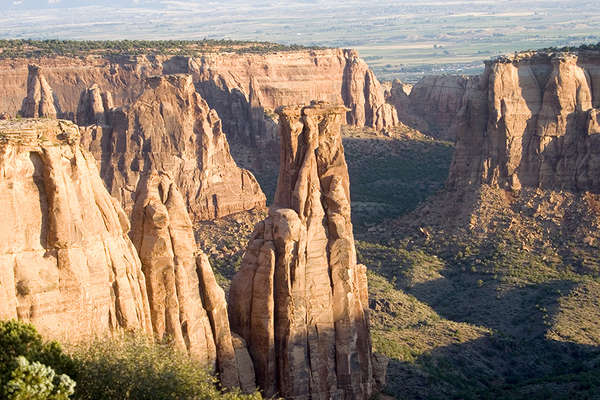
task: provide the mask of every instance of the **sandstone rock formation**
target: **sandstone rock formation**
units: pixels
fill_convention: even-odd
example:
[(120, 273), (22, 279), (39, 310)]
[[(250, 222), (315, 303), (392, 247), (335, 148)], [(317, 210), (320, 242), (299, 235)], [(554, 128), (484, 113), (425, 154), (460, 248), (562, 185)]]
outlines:
[(95, 84), (82, 92), (77, 110), (76, 119), (77, 124), (82, 126), (91, 125), (107, 125), (109, 117), (108, 113), (114, 106), (112, 96), (110, 92), (103, 92), (97, 84)]
[(224, 129), (231, 139), (262, 148), (269, 148), (278, 139), (274, 130), (269, 129), (269, 118), (265, 118), (265, 111), (283, 106), (307, 103), (314, 99), (336, 103), (343, 103), (349, 108), (346, 118), (347, 124), (370, 127), (379, 130), (397, 124), (397, 116), (393, 106), (386, 103), (383, 89), (373, 73), (355, 50), (329, 49), (258, 55), (246, 55), (242, 56), (225, 54), (207, 55), (199, 59), (193, 59), (190, 64), (191, 72), (204, 97), (212, 108), (216, 109), (224, 121)]
[(600, 55), (596, 52), (583, 52), (577, 53), (525, 53), (488, 62), (484, 74), (471, 80), (467, 85), (465, 97), (459, 115), (460, 128), (458, 132), (457, 147), (448, 183), (453, 186), (469, 183), (484, 183), (512, 190), (518, 190), (522, 187), (532, 187), (600, 192), (600, 179), (597, 173), (600, 162), (597, 150), (600, 140), (597, 134), (597, 117), (600, 104)]
[(129, 228), (128, 220), (119, 204), (107, 192), (97, 170), (94, 157), (80, 148), (78, 128), (70, 122), (59, 120), (36, 119), (32, 120), (0, 120), (0, 234), (0, 319), (16, 318), (34, 323), (43, 335), (61, 339), (77, 340), (88, 336), (105, 334), (121, 329), (151, 331), (151, 325), (145, 279), (135, 248), (127, 236)]
[(240, 270), (234, 278), (230, 291), (229, 305), (231, 328), (246, 340), (256, 369), (257, 383), (267, 396), (277, 395), (287, 398), (347, 398), (366, 399), (372, 394), (373, 384), (367, 304), (366, 267), (357, 264), (350, 218), (349, 182), (340, 131), (347, 108), (323, 103), (313, 103), (306, 107), (287, 107), (279, 110), (281, 143), (281, 165), (276, 197), (267, 219), (256, 226)]
[(455, 140), (456, 132), (457, 115), (463, 104), (468, 78), (464, 76), (444, 75), (433, 75), (424, 77), (407, 92), (406, 85), (399, 81), (394, 81), (391, 89), (386, 97), (386, 101), (394, 105), (397, 111), (400, 122), (431, 136), (445, 140)]
[[(180, 349), (187, 350), (192, 357), (203, 361), (211, 368), (218, 366), (221, 384), (226, 388), (241, 387), (248, 391), (253, 390), (254, 375), (252, 366), (244, 365), (244, 345), (235, 348), (229, 325), (224, 291), (217, 284), (206, 255), (196, 249), (192, 224), (187, 212), (183, 197), (171, 179), (163, 173), (151, 170), (140, 183), (133, 213), (131, 237), (139, 254), (146, 279), (153, 331), (158, 338), (171, 337)], [(243, 368), (238, 368), (238, 357)]]
[(32, 64), (28, 66), (27, 90), (27, 94), (23, 102), (22, 107), (20, 112), (21, 116), (31, 118), (43, 117), (56, 118), (57, 116), (57, 110), (55, 106), (55, 101), (53, 92), (41, 71), (41, 67)]
[(253, 175), (248, 171), (238, 167), (230, 154), (227, 140), (221, 129), (221, 122), (216, 112), (209, 107), (196, 91), (190, 75), (166, 75), (147, 78), (144, 92), (130, 105), (111, 110), (108, 117), (104, 117), (110, 107), (110, 95), (94, 86), (83, 94), (79, 107), (78, 120), (99, 123), (109, 120), (110, 126), (92, 125), (86, 129), (83, 142), (99, 161), (101, 174), (112, 195), (121, 201), (126, 211), (130, 214), (134, 201), (136, 188), (142, 174), (153, 169), (168, 174), (176, 184), (193, 219), (199, 220), (216, 218), (236, 212), (265, 206), (265, 197)]
[[(349, 109), (346, 122), (379, 129), (393, 125), (395, 120), (393, 108), (386, 104), (381, 86), (366, 64), (354, 50), (322, 49), (279, 52), (266, 54), (237, 54), (233, 53), (207, 54), (197, 57), (175, 56), (90, 56), (82, 58), (55, 57), (36, 60), (42, 69), (44, 79), (54, 91), (54, 105), (63, 117), (79, 121), (78, 115), (80, 95), (96, 84), (102, 93), (111, 93), (116, 107), (132, 104), (145, 89), (145, 80), (148, 76), (184, 73), (193, 75), (194, 82), (209, 105), (218, 112), (224, 122), (224, 130), (231, 140), (240, 141), (261, 149), (271, 149), (278, 138), (274, 126), (264, 114), (281, 106), (307, 103), (314, 99), (338, 103), (343, 102)], [(0, 60), (0, 110), (14, 116), (21, 109), (23, 100), (28, 94), (26, 87), (29, 60)]]
[(346, 62), (342, 87), (342, 95), (345, 105), (351, 109), (347, 114), (347, 123), (356, 126), (365, 126), (380, 130), (386, 127), (395, 126), (398, 122), (398, 117), (395, 108), (390, 104), (386, 103), (383, 89), (379, 82), (372, 71), (362, 59), (360, 59), (357, 52), (353, 50), (345, 50), (344, 54)]

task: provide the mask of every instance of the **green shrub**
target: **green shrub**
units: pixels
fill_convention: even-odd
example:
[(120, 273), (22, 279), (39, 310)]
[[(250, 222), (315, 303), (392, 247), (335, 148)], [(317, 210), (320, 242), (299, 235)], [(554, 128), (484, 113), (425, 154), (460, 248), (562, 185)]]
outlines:
[(199, 400), (218, 399), (234, 400), (239, 399), (261, 399), (260, 394), (244, 395), (234, 392), (223, 393), (216, 387), (216, 379), (208, 373), (206, 366), (200, 362), (190, 359), (187, 355), (176, 350), (171, 344), (165, 343), (154, 344), (146, 338), (127, 335), (117, 338), (99, 340), (76, 347), (72, 355), (78, 365), (75, 377), (77, 384), (75, 398), (100, 400), (109, 399), (195, 399)]
[(209, 373), (205, 365), (176, 350), (171, 343), (156, 343), (144, 336), (125, 335), (109, 339), (99, 339), (73, 346), (66, 354), (57, 342), (44, 342), (41, 336), (32, 325), (12, 320), (0, 322), (0, 398), (11, 400), (67, 400), (72, 393), (75, 399), (97, 400), (180, 399), (206, 400), (213, 399), (236, 400), (261, 400), (260, 394), (243, 395), (238, 392), (222, 392), (217, 386), (217, 379)]
[(38, 362), (30, 363), (23, 355), (16, 358), (17, 368), (12, 371), (11, 378), (6, 384), (4, 388), (4, 394), (7, 400), (68, 400), (74, 392), (75, 382), (66, 375), (57, 375), (53, 369)]
[(32, 325), (14, 320), (0, 321), (0, 387), (4, 387), (7, 382), (12, 379), (12, 372), (19, 367), (18, 362), (18, 357), (22, 356), (30, 362), (38, 362), (50, 367), (59, 374), (66, 374), (71, 375), (73, 371), (74, 365), (70, 357), (63, 352), (61, 346), (56, 342), (44, 342), (41, 336)]

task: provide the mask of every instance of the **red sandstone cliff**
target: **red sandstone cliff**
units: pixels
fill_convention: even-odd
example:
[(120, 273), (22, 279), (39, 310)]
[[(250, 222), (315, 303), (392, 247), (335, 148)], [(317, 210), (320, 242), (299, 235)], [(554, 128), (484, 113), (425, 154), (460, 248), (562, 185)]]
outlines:
[(484, 73), (479, 77), (471, 78), (467, 84), (463, 104), (457, 118), (457, 146), (449, 178), (450, 187), (468, 183), (484, 183), (517, 191), (522, 187), (532, 187), (600, 192), (600, 180), (597, 173), (600, 161), (596, 150), (600, 144), (598, 121), (600, 102), (600, 55), (596, 52), (582, 52), (577, 54), (565, 53), (527, 53), (488, 62)]
[(215, 111), (211, 109), (195, 90), (191, 75), (160, 75), (146, 78), (143, 93), (129, 105), (106, 110), (111, 98), (110, 92), (102, 92), (97, 85), (84, 92), (78, 106), (78, 120), (82, 123), (95, 123), (85, 128), (83, 142), (99, 161), (101, 174), (112, 195), (121, 201), (126, 211), (130, 214), (135, 198), (135, 192), (143, 172), (154, 169), (171, 177), (181, 193), (187, 208), (193, 220), (211, 219), (265, 205), (265, 197), (253, 175), (248, 171), (238, 167), (230, 154), (227, 140), (221, 129), (221, 121)]
[(244, 342), (230, 331), (224, 291), (217, 284), (207, 257), (197, 250), (190, 217), (187, 213), (183, 197), (169, 177), (153, 170), (146, 172), (138, 185), (130, 240), (128, 219), (117, 200), (109, 195), (98, 173), (94, 157), (80, 146), (79, 128), (69, 121), (46, 119), (0, 120), (0, 215), (3, 225), (0, 231), (0, 319), (15, 318), (33, 323), (42, 334), (69, 342), (124, 330), (155, 335), (157, 339), (171, 338), (177, 347), (204, 363), (208, 369), (217, 371), (222, 385), (228, 388), (239, 387), (245, 391), (255, 391), (254, 370)]
[(404, 84), (399, 81), (394, 81), (391, 88), (386, 93), (386, 101), (393, 105), (397, 112), (399, 121), (430, 136), (444, 140), (455, 141), (458, 120), (457, 115), (463, 104), (467, 83), (469, 78), (465, 76), (445, 75), (426, 76), (413, 86)]
[[(350, 109), (345, 120), (350, 124), (378, 129), (395, 124), (396, 118), (394, 108), (385, 103), (383, 89), (366, 64), (354, 50), (327, 49), (263, 54), (247, 54), (241, 55), (233, 53), (209, 54), (198, 57), (170, 56), (133, 56), (113, 57), (89, 56), (84, 59), (62, 57), (38, 59), (34, 62), (39, 65), (48, 84), (52, 88), (59, 117), (75, 120), (77, 115), (80, 94), (95, 84), (104, 92), (111, 92), (115, 106), (128, 105), (144, 91), (144, 77), (161, 74), (193, 73), (195, 83), (210, 107), (215, 109), (225, 122), (224, 131), (232, 138), (259, 145), (277, 139), (274, 129), (268, 129), (269, 123), (263, 114), (281, 106), (307, 103), (313, 100), (321, 100), (345, 104)], [(22, 107), (23, 99), (27, 97), (28, 60), (1, 60), (0, 65), (0, 90), (4, 95), (0, 100), (0, 110), (14, 116)]]
[(54, 337), (73, 340), (123, 329), (132, 329), (150, 332), (151, 326), (145, 279), (137, 253), (127, 234), (129, 227), (128, 220), (119, 204), (107, 192), (97, 170), (94, 158), (79, 147), (79, 132), (76, 126), (66, 121), (43, 119), (37, 120), (0, 121), (0, 248), (0, 319), (16, 318), (34, 323), (43, 334)]

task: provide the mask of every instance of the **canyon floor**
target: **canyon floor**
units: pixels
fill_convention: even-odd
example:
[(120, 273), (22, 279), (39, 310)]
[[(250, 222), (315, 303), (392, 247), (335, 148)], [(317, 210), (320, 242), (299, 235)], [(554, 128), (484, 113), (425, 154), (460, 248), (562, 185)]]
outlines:
[[(445, 190), (444, 185), (453, 152), (452, 143), (435, 140), (408, 128), (399, 128), (388, 137), (376, 136), (369, 130), (345, 129), (344, 145), (351, 181), (352, 209), (359, 261), (368, 266), (373, 349), (390, 357), (386, 394), (401, 399), (478, 399), (482, 398), (541, 399), (550, 397), (559, 399), (596, 398), (600, 386), (599, 311), (597, 295), (600, 291), (598, 240), (593, 233), (597, 220), (590, 216), (590, 209), (597, 206), (597, 199), (560, 192), (523, 192), (517, 199), (500, 190), (487, 187), (461, 193)], [(256, 222), (264, 218), (264, 212), (250, 211), (196, 226), (197, 241), (210, 255), (219, 283), (227, 289), (231, 278), (239, 267), (245, 244)], [(263, 187), (274, 187), (275, 173), (256, 175)]]

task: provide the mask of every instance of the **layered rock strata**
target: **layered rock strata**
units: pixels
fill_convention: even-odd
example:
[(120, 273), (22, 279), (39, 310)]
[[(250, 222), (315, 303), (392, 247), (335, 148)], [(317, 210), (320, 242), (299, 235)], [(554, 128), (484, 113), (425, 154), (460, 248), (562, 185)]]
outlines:
[(598, 117), (600, 101), (600, 53), (583, 51), (577, 54), (569, 53), (525, 53), (488, 62), (484, 74), (468, 81), (463, 104), (458, 116), (459, 122), (456, 151), (449, 178), (450, 187), (471, 183), (484, 183), (512, 190), (518, 190), (522, 187), (537, 187), (547, 189), (600, 192), (600, 179), (597, 172), (600, 167)]
[(224, 130), (236, 140), (259, 147), (265, 147), (278, 139), (265, 116), (278, 107), (306, 103), (316, 100), (345, 104), (349, 109), (346, 114), (345, 122), (355, 126), (365, 126), (379, 130), (397, 124), (397, 115), (394, 107), (385, 102), (384, 90), (372, 72), (355, 50), (329, 49), (260, 55), (232, 56), (227, 54), (211, 55), (192, 60), (190, 66), (201, 92), (210, 105), (217, 110), (225, 122)]
[(140, 257), (147, 284), (153, 331), (157, 339), (171, 338), (180, 349), (188, 351), (191, 356), (202, 361), (211, 368), (217, 367), (222, 385), (227, 388), (240, 387), (248, 392), (255, 389), (252, 365), (244, 365), (244, 352), (248, 352), (243, 345), (235, 347), (229, 326), (225, 294), (216, 282), (207, 256), (196, 248), (193, 230), (183, 197), (171, 179), (164, 174), (151, 170), (141, 181), (133, 214), (131, 237)]
[(108, 194), (98, 173), (95, 159), (80, 146), (80, 134), (77, 126), (68, 121), (47, 119), (0, 120), (0, 213), (4, 226), (0, 233), (0, 319), (15, 318), (32, 323), (45, 335), (71, 342), (124, 330), (138, 331), (174, 341), (176, 346), (218, 373), (222, 387), (255, 391), (254, 370), (244, 341), (231, 333), (224, 291), (218, 286), (206, 255), (196, 249), (192, 226), (183, 197), (168, 175), (151, 170), (143, 176), (137, 192), (130, 239), (128, 219), (118, 202)]
[(229, 300), (231, 328), (246, 340), (256, 369), (257, 383), (265, 395), (299, 399), (318, 398), (339, 398), (366, 399), (371, 395), (373, 387), (370, 340), (368, 318), (366, 268), (357, 264), (350, 215), (349, 181), (339, 127), (344, 121), (346, 108), (323, 103), (313, 103), (305, 107), (287, 107), (279, 110), (281, 145), (281, 164), (276, 197), (268, 218), (256, 226), (240, 270), (233, 279)]
[(102, 335), (122, 329), (151, 332), (151, 322), (146, 289), (146, 282), (136, 250), (127, 235), (129, 229), (128, 220), (120, 205), (107, 192), (97, 170), (95, 158), (79, 147), (79, 129), (70, 122), (59, 120), (0, 120), (0, 234), (0, 319), (16, 318), (35, 324), (41, 333), (54, 338), (76, 340), (95, 335)]
[(84, 143), (99, 161), (101, 174), (111, 194), (121, 201), (126, 211), (130, 213), (134, 203), (136, 189), (143, 173), (153, 169), (169, 175), (176, 185), (193, 220), (203, 220), (217, 218), (233, 213), (265, 206), (265, 197), (253, 175), (247, 170), (239, 168), (231, 156), (227, 140), (221, 129), (221, 120), (196, 91), (190, 75), (166, 75), (147, 78), (144, 92), (130, 105), (111, 109), (109, 93), (101, 91), (97, 85), (84, 92), (79, 104), (78, 121), (95, 123), (85, 130)]
[[(131, 104), (145, 89), (144, 79), (150, 76), (181, 73), (192, 74), (196, 85), (211, 108), (216, 109), (225, 123), (224, 129), (232, 140), (242, 141), (260, 148), (270, 148), (268, 144), (279, 139), (267, 114), (280, 106), (307, 103), (314, 99), (346, 104), (349, 109), (346, 119), (348, 123), (380, 129), (395, 124), (394, 108), (386, 105), (382, 87), (355, 50), (321, 49), (292, 51), (263, 54), (239, 54), (233, 53), (207, 54), (197, 57), (172, 56), (90, 56), (83, 58), (55, 57), (36, 60), (42, 70), (47, 86), (53, 89), (53, 102), (60, 117), (77, 120), (80, 95), (95, 83), (102, 92), (111, 93), (116, 107)], [(29, 95), (25, 83), (36, 74), (28, 72), (28, 60), (0, 60), (0, 111), (14, 116), (21, 110), (23, 99)]]

